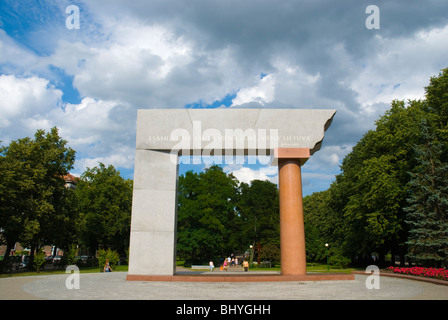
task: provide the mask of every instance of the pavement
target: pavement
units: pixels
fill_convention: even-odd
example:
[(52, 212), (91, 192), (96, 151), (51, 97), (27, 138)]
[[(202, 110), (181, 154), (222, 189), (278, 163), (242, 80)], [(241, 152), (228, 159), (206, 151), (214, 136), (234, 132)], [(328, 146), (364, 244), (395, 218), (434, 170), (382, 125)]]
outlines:
[[(367, 274), (355, 274), (355, 280), (327, 281), (302, 281), (234, 283), (228, 282), (186, 282), (154, 281), (126, 281), (127, 272), (114, 272), (110, 273), (83, 273), (77, 274), (79, 282), (77, 282), (74, 274), (60, 274), (40, 276), (0, 278), (0, 300), (183, 300), (329, 300), (448, 300), (448, 286), (394, 277), (379, 276), (379, 289), (369, 288), (366, 284)], [(75, 286), (79, 283), (79, 289)]]

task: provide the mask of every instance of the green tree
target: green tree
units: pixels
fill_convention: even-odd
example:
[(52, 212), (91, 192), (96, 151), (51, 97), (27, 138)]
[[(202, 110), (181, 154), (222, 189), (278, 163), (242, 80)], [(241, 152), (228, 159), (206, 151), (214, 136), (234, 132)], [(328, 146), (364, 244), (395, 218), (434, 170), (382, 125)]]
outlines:
[(431, 77), (429, 85), (425, 87), (426, 109), (430, 115), (428, 123), (434, 130), (434, 138), (438, 140), (442, 143), (442, 151), (444, 156), (448, 156), (448, 68), (444, 68), (437, 76)]
[(448, 253), (448, 163), (442, 160), (443, 145), (431, 134), (426, 121), (422, 121), (423, 142), (420, 146), (416, 147), (416, 155), (418, 164), (410, 174), (412, 178), (409, 184), (410, 187), (408, 201), (409, 206), (404, 209), (407, 213), (407, 222), (409, 225), (409, 238), (407, 242), (409, 249), (409, 255), (413, 260), (426, 265), (438, 265), (447, 263)]
[(390, 109), (375, 122), (375, 128), (364, 135), (342, 161), (341, 171), (328, 190), (305, 197), (304, 203), (307, 255), (313, 259), (318, 259), (322, 256), (320, 248), (313, 242), (329, 242), (331, 254), (336, 254), (337, 259), (345, 263), (345, 256), (362, 263), (374, 253), (379, 254), (381, 259), (389, 252), (393, 259), (397, 253), (403, 264), (408, 245), (414, 258), (419, 254), (432, 255), (433, 261), (446, 259), (446, 234), (448, 229), (446, 225), (446, 177), (448, 150), (448, 69), (444, 69), (438, 76), (431, 78), (430, 83), (426, 88), (426, 100), (392, 101)]
[(338, 225), (339, 224), (338, 217), (335, 217), (335, 213), (331, 206), (331, 189), (328, 190), (314, 193), (305, 197), (303, 201), (304, 213), (305, 234), (307, 261), (320, 261), (326, 259), (326, 250), (325, 243), (331, 244), (331, 248), (340, 246), (337, 235)]
[(34, 258), (34, 259), (33, 263), (36, 268), (38, 274), (40, 271), (40, 269), (45, 262), (45, 254), (41, 248), (36, 254)]
[(341, 168), (343, 172), (338, 180), (346, 189), (343, 209), (345, 229), (344, 251), (359, 258), (368, 257), (374, 252), (379, 254), (381, 261), (388, 252), (397, 253), (404, 257), (406, 250), (404, 245), (407, 235), (404, 221), (405, 217), (404, 207), (406, 203), (406, 192), (409, 179), (408, 173), (415, 165), (413, 150), (412, 146), (416, 144), (420, 138), (419, 124), (425, 113), (423, 108), (424, 104), (420, 101), (409, 101), (408, 105), (402, 101), (393, 101), (390, 109), (376, 123), (376, 128), (366, 133), (353, 149), (351, 153), (344, 158)]
[(240, 199), (238, 203), (238, 209), (241, 227), (241, 236), (240, 243), (247, 245), (261, 243), (262, 246), (270, 244), (279, 245), (279, 195), (277, 186), (269, 181), (253, 180), (250, 185), (241, 182), (240, 189)]
[(92, 254), (100, 247), (110, 247), (116, 250), (121, 254), (124, 255), (129, 243), (131, 212), (132, 196), (132, 180), (126, 180), (120, 176), (120, 172), (111, 165), (107, 167), (101, 163), (97, 167), (89, 168), (83, 173), (75, 191), (81, 219), (81, 227), (80, 237), (81, 243), (87, 247)]
[(24, 161), (22, 161), (23, 157), (18, 156), (20, 151), (13, 149), (27, 149), (25, 143), (19, 144), (16, 142), (12, 142), (10, 147), (2, 147), (0, 159), (0, 224), (2, 231), (0, 239), (6, 246), (4, 261), (7, 261), (11, 250), (19, 239), (24, 227), (24, 217), (23, 213), (27, 211), (28, 203), (32, 201), (30, 196), (33, 183), (32, 177), (29, 173), (30, 169)]
[(43, 245), (51, 243), (58, 245), (60, 231), (62, 226), (67, 231), (75, 231), (70, 227), (74, 224), (71, 218), (66, 216), (65, 200), (67, 196), (63, 178), (73, 166), (75, 158), (75, 151), (67, 146), (68, 142), (59, 137), (58, 131), (55, 126), (47, 133), (43, 130), (37, 130), (33, 140), (29, 137), (13, 141), (9, 145), (0, 149), (0, 167), (2, 174), (0, 191), (2, 204), (0, 223), (9, 248), (16, 240), (31, 248), (31, 258), (34, 258), (34, 251), (38, 251)]
[(219, 166), (215, 165), (198, 174), (190, 171), (179, 177), (177, 236), (177, 255), (193, 260), (205, 260), (225, 255), (235, 250), (235, 221), (237, 214), (235, 207), (238, 196), (238, 182), (233, 175), (226, 175)]

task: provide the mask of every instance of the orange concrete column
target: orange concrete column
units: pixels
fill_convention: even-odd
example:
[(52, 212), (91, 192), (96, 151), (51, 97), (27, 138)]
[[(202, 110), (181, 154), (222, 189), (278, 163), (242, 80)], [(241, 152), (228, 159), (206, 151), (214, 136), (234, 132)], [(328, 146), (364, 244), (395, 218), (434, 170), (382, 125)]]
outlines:
[(278, 149), (276, 152), (276, 158), (278, 159), (279, 173), (280, 218), (280, 235), (281, 257), (281, 273), (285, 275), (306, 275), (306, 270), (305, 232), (304, 230), (303, 205), (302, 193), (301, 170), (301, 166), (309, 157), (309, 149)]

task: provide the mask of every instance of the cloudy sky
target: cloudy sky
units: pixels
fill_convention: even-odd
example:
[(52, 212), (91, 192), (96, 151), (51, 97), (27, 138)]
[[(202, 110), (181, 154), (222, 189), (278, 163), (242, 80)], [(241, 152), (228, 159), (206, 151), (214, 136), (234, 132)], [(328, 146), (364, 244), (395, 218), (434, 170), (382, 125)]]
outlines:
[[(367, 130), (372, 128), (376, 119), (386, 111), (392, 99), (418, 99), (424, 97), (424, 89), (430, 78), (448, 65), (448, 2), (444, 0), (375, 1), (219, 0), (127, 0), (45, 1), (1, 0), (0, 5), (0, 140), (6, 145), (12, 140), (33, 135), (36, 130), (58, 126), (61, 135), (78, 152), (73, 174), (79, 175), (88, 167), (96, 166), (100, 162), (113, 165), (127, 178), (133, 178), (136, 119), (136, 110), (147, 108), (237, 108), (251, 107), (274, 108), (323, 108), (336, 109), (337, 113), (320, 150), (303, 167), (304, 195), (326, 189), (339, 171), (340, 162)], [(257, 178), (277, 182), (277, 169), (269, 166), (251, 165), (225, 165), (224, 170), (235, 174), (241, 182)], [(365, 9), (373, 3), (380, 11), (372, 12)], [(369, 29), (366, 25), (376, 23), (379, 29)], [(181, 172), (192, 168), (182, 165)]]

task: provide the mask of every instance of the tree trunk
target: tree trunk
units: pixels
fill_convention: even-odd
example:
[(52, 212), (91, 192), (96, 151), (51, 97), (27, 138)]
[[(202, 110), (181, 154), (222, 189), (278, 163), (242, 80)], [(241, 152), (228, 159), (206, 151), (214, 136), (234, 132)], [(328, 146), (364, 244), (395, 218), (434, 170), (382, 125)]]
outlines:
[(393, 251), (391, 251), (391, 261), (390, 265), (393, 266), (395, 266), (396, 261), (395, 258), (395, 252)]
[(15, 245), (15, 241), (13, 242), (7, 242), (6, 250), (4, 256), (3, 260), (5, 261), (9, 258), (10, 254), (10, 252), (14, 246)]

